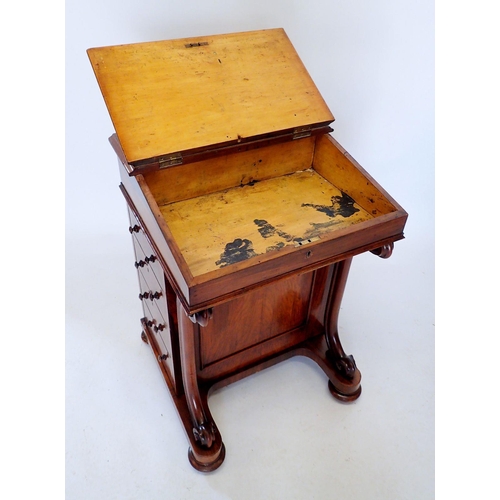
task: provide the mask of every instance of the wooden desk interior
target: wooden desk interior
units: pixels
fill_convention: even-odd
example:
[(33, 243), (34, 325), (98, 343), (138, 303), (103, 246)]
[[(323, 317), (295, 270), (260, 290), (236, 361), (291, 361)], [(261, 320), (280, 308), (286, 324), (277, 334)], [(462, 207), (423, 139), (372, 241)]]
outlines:
[(301, 246), (332, 235), (340, 229), (373, 219), (379, 215), (387, 214), (395, 209), (325, 135), (272, 146), (165, 170), (152, 172), (145, 177), (163, 216), (181, 253), (194, 277), (249, 259), (259, 260), (259, 256)]
[(295, 246), (306, 240), (316, 239), (327, 232), (373, 218), (369, 213), (312, 169), (229, 189), (159, 207), (193, 275), (197, 276), (216, 269), (269, 252), (277, 251), (286, 246)]

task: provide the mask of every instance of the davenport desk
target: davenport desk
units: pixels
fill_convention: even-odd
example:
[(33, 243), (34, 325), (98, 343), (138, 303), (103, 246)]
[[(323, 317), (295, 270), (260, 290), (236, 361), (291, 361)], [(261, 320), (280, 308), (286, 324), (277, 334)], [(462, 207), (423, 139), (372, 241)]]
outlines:
[(211, 391), (297, 354), (311, 357), (326, 374), (331, 395), (344, 402), (354, 401), (361, 394), (361, 376), (353, 357), (345, 354), (338, 335), (337, 320), (352, 257), (367, 250), (385, 259), (391, 255), (394, 242), (402, 238), (407, 214), (384, 190), (330, 135), (333, 117), (282, 28), (260, 31), (88, 49), (88, 54), (115, 129), (110, 141), (118, 157), (122, 191), (128, 209), (143, 311), (142, 338), (150, 346), (177, 409), (189, 441), (188, 458), (195, 469), (207, 472), (218, 468), (225, 458), (225, 447), (207, 402)]

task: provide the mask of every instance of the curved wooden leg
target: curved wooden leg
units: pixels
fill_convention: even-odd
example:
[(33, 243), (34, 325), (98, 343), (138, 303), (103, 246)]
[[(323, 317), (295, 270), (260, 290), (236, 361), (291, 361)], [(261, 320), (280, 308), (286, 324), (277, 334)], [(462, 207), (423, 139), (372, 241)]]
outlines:
[(210, 310), (190, 317), (186, 313), (178, 300), (177, 305), (179, 328), (179, 339), (182, 377), (186, 403), (189, 413), (192, 429), (186, 429), (191, 443), (188, 455), (191, 464), (198, 470), (208, 472), (218, 468), (224, 460), (225, 451), (220, 434), (210, 413), (207, 403), (207, 391), (201, 390), (198, 383), (195, 340), (200, 324), (206, 324), (210, 316)]
[(330, 360), (336, 373), (336, 377), (330, 377), (329, 388), (333, 396), (342, 401), (351, 401), (357, 399), (361, 393), (361, 388), (360, 384), (361, 376), (354, 359), (352, 355), (346, 355), (339, 338), (338, 329), (338, 319), (340, 307), (346, 284), (352, 258), (336, 263), (333, 267), (333, 272), (325, 315), (325, 337), (328, 350), (326, 354), (328, 359)]

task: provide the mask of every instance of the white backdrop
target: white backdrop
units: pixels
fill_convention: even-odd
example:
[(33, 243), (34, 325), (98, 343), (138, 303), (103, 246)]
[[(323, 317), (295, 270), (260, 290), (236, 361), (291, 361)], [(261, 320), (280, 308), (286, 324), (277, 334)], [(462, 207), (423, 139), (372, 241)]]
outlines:
[[(434, 6), (431, 0), (362, 0), (347, 2), (340, 0), (274, 0), (247, 2), (229, 0), (176, 2), (172, 0), (90, 0), (83, 2), (68, 0), (66, 7), (66, 492), (68, 499), (245, 498), (280, 498), (433, 499), (434, 459)], [(355, 259), (342, 311), (341, 333), (346, 349), (354, 354), (364, 378), (362, 396), (355, 405), (345, 406), (329, 401), (321, 373), (305, 361), (293, 360), (214, 394), (212, 406), (228, 450), (225, 464), (216, 472), (205, 477), (192, 470), (186, 458), (187, 443), (151, 357), (139, 340), (140, 305), (135, 298), (137, 286), (124, 200), (118, 189), (119, 179), (115, 156), (107, 140), (114, 131), (85, 51), (91, 47), (270, 28), (283, 27), (336, 118), (333, 135), (368, 172), (409, 212), (405, 240), (396, 244), (393, 257), (387, 261), (364, 255)]]
[[(176, 2), (172, 1), (91, 1), (85, 2), (68, 1), (67, 6), (66, 83), (67, 192), (69, 196), (67, 208), (68, 232), (87, 230), (94, 234), (100, 231), (109, 234), (109, 215), (120, 217), (123, 213), (116, 187), (117, 178), (113, 153), (106, 141), (113, 129), (85, 52), (89, 47), (279, 27), (284, 28), (334, 115), (335, 138), (410, 212), (408, 232), (417, 229), (423, 220), (427, 229), (432, 231), (433, 205), (434, 115), (434, 76), (433, 1), (400, 2), (396, 0), (343, 2), (339, 0), (287, 1), (274, 0), (247, 2), (232, 0)], [(85, 205), (101, 213), (99, 218), (89, 217)], [(118, 234), (124, 228), (116, 227)]]

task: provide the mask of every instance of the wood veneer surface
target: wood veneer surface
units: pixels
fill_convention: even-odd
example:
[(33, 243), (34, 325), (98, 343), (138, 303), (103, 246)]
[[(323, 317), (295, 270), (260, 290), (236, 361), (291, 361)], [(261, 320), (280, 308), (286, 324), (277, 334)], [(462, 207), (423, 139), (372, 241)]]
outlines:
[(348, 196), (313, 170), (309, 169), (267, 180), (160, 206), (160, 211), (168, 225), (194, 277), (268, 252), (277, 251), (286, 246), (295, 246), (297, 242), (319, 237), (332, 231), (374, 218)]
[(281, 28), (240, 33), (95, 48), (89, 49), (88, 53), (102, 93), (128, 163), (160, 156), (219, 144), (232, 143), (249, 138), (311, 125), (331, 123), (334, 118), (285, 33)]

